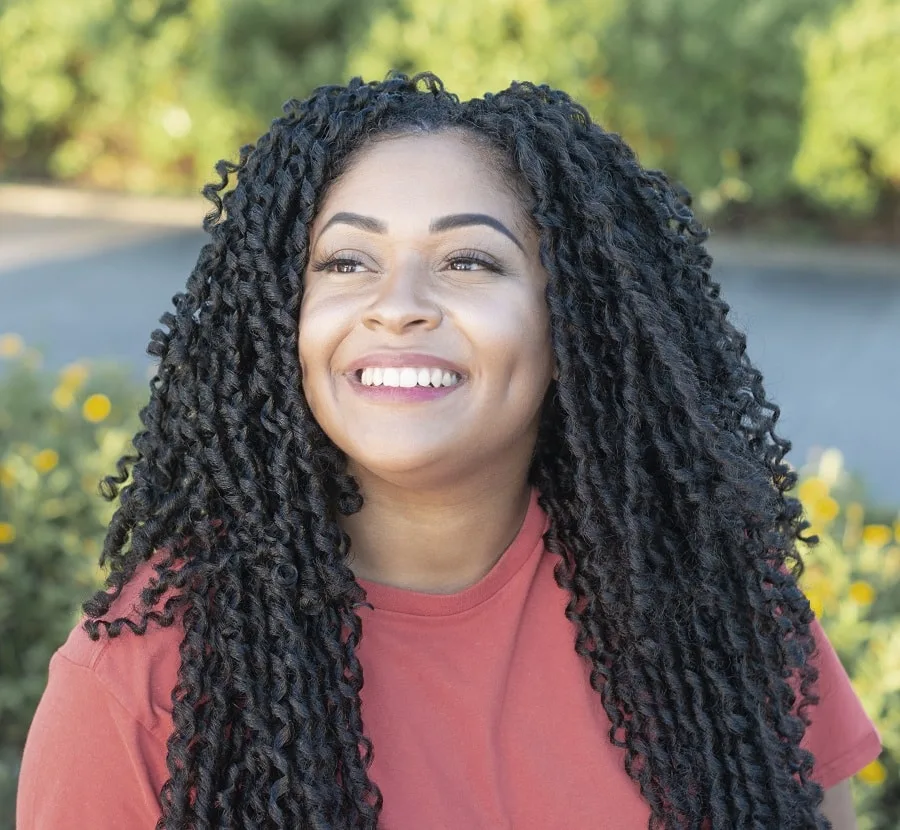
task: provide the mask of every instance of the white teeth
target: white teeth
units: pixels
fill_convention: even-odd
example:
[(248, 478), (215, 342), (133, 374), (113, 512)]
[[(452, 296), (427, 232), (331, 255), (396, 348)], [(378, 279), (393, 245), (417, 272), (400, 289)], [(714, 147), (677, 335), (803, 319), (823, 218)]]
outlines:
[(454, 373), (437, 368), (393, 367), (384, 368), (380, 367), (366, 367), (360, 374), (360, 382), (367, 386), (382, 386), (409, 388), (417, 386), (438, 388), (453, 386), (460, 382), (460, 377)]

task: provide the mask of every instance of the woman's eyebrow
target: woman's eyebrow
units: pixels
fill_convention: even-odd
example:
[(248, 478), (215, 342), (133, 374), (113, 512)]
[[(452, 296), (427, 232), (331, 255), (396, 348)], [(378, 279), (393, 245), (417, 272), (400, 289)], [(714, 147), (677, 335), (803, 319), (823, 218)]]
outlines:
[(437, 233), (455, 228), (476, 225), (484, 225), (492, 228), (511, 239), (524, 253), (524, 247), (512, 232), (501, 222), (495, 218), (485, 214), (471, 213), (444, 216), (431, 221), (428, 230), (432, 233)]
[[(448, 215), (432, 220), (429, 226), (429, 233), (437, 233), (461, 227), (483, 225), (494, 229), (511, 239), (524, 253), (524, 247), (514, 234), (499, 220), (486, 214), (470, 213)], [(388, 228), (385, 223), (373, 217), (369, 217), (350, 212), (338, 212), (332, 216), (320, 231), (320, 235), (333, 225), (338, 224), (346, 224), (370, 233), (387, 234)]]
[(322, 228), (320, 235), (333, 225), (338, 224), (346, 224), (371, 233), (383, 234), (387, 233), (387, 225), (383, 222), (377, 219), (349, 212), (339, 212), (334, 214)]

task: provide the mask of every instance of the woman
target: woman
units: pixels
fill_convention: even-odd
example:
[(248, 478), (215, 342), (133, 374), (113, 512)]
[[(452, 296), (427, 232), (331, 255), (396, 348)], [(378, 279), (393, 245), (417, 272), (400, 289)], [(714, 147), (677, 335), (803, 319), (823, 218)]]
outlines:
[(801, 504), (783, 494), (797, 479), (782, 459), (791, 445), (772, 432), (778, 415), (710, 277), (703, 232), (662, 174), (642, 169), (629, 149), (562, 93), (524, 83), (461, 105), (432, 75), (320, 88), (307, 101), (292, 101), (257, 146), (244, 148), (237, 164), (220, 163), (207, 247), (149, 349), (160, 360), (135, 450), (106, 481), (108, 498), (122, 493), (104, 548), (109, 587), (85, 605), (86, 617), (57, 655), (25, 750), (18, 807), (20, 828), (430, 828), (714, 828), (852, 828), (847, 778), (879, 754), (879, 739), (797, 585)]

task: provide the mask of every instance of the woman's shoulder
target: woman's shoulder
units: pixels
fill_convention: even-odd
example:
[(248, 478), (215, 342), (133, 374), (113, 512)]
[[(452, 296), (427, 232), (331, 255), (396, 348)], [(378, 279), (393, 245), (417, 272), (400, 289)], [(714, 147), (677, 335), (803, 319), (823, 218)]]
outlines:
[[(52, 659), (50, 670), (62, 663), (77, 666), (93, 675), (98, 684), (151, 733), (167, 736), (171, 727), (171, 693), (176, 683), (180, 660), (179, 647), (183, 637), (183, 628), (178, 620), (168, 627), (162, 627), (152, 622), (147, 625), (145, 633), (139, 636), (124, 625), (117, 636), (111, 637), (102, 626), (98, 638), (93, 640), (84, 628), (85, 617), (81, 618)], [(141, 566), (113, 603), (104, 618), (110, 621), (121, 617), (137, 622), (140, 618), (140, 593), (153, 575), (152, 566), (148, 563)]]

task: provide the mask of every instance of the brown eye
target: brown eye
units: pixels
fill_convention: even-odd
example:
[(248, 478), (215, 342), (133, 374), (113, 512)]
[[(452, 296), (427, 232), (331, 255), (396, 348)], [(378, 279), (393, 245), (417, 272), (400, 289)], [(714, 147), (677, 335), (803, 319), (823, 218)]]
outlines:
[(332, 262), (332, 269), (338, 273), (354, 273), (363, 264), (356, 260), (344, 259), (339, 259)]
[(496, 273), (501, 273), (500, 267), (493, 261), (475, 252), (463, 252), (448, 259), (448, 265), (449, 269), (455, 271), (472, 272), (482, 270), (488, 271)]
[(358, 259), (346, 257), (336, 257), (315, 262), (312, 266), (312, 270), (316, 272), (327, 272), (343, 274), (349, 274), (356, 273), (364, 268), (363, 263)]
[(459, 258), (451, 261), (450, 266), (451, 270), (472, 271), (486, 266), (485, 264), (470, 258)]

